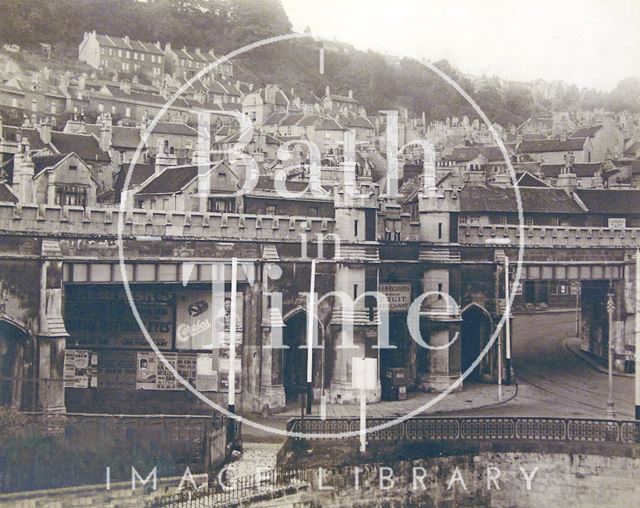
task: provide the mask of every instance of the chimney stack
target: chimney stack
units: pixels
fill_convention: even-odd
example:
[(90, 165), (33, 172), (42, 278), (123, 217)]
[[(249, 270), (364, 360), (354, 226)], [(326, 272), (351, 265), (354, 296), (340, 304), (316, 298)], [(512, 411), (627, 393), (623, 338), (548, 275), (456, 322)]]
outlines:
[(557, 180), (557, 187), (566, 191), (564, 192), (570, 193), (575, 191), (577, 187), (577, 177), (575, 173), (573, 173), (573, 166), (575, 159), (574, 154), (565, 154), (564, 158), (565, 160), (565, 166), (562, 168)]
[(103, 113), (99, 119), (99, 145), (102, 150), (106, 152), (111, 148), (112, 140), (112, 119), (110, 113)]
[(165, 168), (177, 165), (177, 157), (174, 153), (170, 153), (169, 143), (168, 140), (164, 140), (159, 139), (158, 141), (157, 152), (155, 160), (155, 173), (156, 175), (163, 171)]
[(40, 137), (43, 143), (47, 145), (51, 143), (51, 137), (52, 123), (50, 118), (46, 117), (40, 122), (39, 131)]
[(20, 142), (18, 152), (14, 157), (14, 165), (12, 183), (12, 188), (20, 203), (35, 203), (34, 194), (33, 179), (35, 171), (34, 165), (31, 158), (29, 142), (27, 138), (23, 138)]

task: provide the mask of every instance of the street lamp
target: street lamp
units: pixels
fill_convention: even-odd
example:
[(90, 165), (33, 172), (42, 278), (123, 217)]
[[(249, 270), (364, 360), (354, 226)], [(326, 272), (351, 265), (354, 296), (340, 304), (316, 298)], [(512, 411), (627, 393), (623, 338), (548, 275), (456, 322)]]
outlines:
[(614, 348), (613, 325), (613, 313), (615, 309), (614, 299), (614, 295), (611, 289), (608, 294), (607, 305), (606, 304), (608, 315), (608, 331), (609, 335), (608, 344), (608, 394), (606, 414), (609, 417), (614, 418), (616, 414), (614, 409), (613, 390), (613, 354)]

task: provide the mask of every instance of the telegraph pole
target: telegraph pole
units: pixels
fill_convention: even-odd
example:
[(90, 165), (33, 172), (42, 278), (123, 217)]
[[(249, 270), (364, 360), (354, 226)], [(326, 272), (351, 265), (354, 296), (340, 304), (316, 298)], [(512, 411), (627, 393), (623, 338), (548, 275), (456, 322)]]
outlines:
[(613, 298), (614, 297), (612, 289), (610, 285), (610, 291), (608, 294), (607, 306), (609, 335), (608, 344), (608, 394), (606, 414), (608, 417), (615, 418), (615, 411), (613, 395), (613, 357), (614, 347), (613, 324), (613, 313), (615, 309)]

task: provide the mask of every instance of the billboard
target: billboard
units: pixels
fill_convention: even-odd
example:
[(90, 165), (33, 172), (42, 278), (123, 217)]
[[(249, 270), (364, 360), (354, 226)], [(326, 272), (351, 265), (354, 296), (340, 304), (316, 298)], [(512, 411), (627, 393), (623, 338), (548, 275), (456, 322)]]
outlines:
[[(216, 295), (215, 301), (211, 290), (186, 290), (176, 293), (176, 349), (209, 350), (229, 345), (230, 331), (230, 316), (231, 300), (230, 293)], [(242, 337), (244, 309), (242, 295), (238, 293), (236, 303), (237, 307), (236, 330), (236, 344), (242, 344)], [(214, 348), (214, 338), (218, 344)]]
[[(108, 348), (149, 349), (149, 345), (135, 319), (128, 299), (123, 287), (119, 285), (70, 285), (65, 290), (64, 320), (69, 334), (68, 345), (86, 348)], [(131, 291), (138, 312), (149, 334), (159, 349), (166, 350), (171, 348), (174, 328), (173, 311), (173, 298), (169, 289), (165, 286), (150, 286), (138, 287), (132, 286)]]

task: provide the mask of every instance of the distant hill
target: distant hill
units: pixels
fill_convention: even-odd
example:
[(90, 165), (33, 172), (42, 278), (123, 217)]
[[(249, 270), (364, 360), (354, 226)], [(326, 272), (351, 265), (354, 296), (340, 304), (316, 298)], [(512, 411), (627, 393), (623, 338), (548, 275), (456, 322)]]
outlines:
[[(54, 45), (54, 54), (67, 58), (77, 57), (77, 48), (85, 30), (120, 36), (127, 34), (143, 41), (171, 43), (173, 47), (190, 47), (213, 48), (217, 54), (223, 54), (262, 39), (291, 32), (291, 24), (279, 0), (153, 0), (145, 3), (131, 0), (0, 0), (0, 10), (3, 18), (0, 42), (16, 43), (29, 46), (44, 42)], [(424, 111), (428, 120), (441, 120), (448, 116), (477, 116), (460, 96), (446, 83), (420, 63), (409, 59), (391, 59), (372, 51), (364, 52), (340, 45), (325, 52), (325, 73), (320, 75), (318, 68), (318, 44), (310, 38), (279, 43), (253, 50), (235, 59), (237, 78), (254, 82), (257, 86), (276, 82), (288, 92), (291, 88), (304, 99), (322, 96), (328, 84), (334, 92), (346, 94), (350, 88), (371, 114), (383, 109), (408, 108), (415, 116)], [(492, 121), (505, 125), (521, 123), (534, 113), (549, 109), (600, 106), (640, 111), (640, 82), (627, 79), (616, 93), (606, 94), (569, 87), (555, 102), (536, 102), (529, 91), (522, 87), (486, 84), (478, 89), (445, 61), (435, 63), (470, 92)]]

